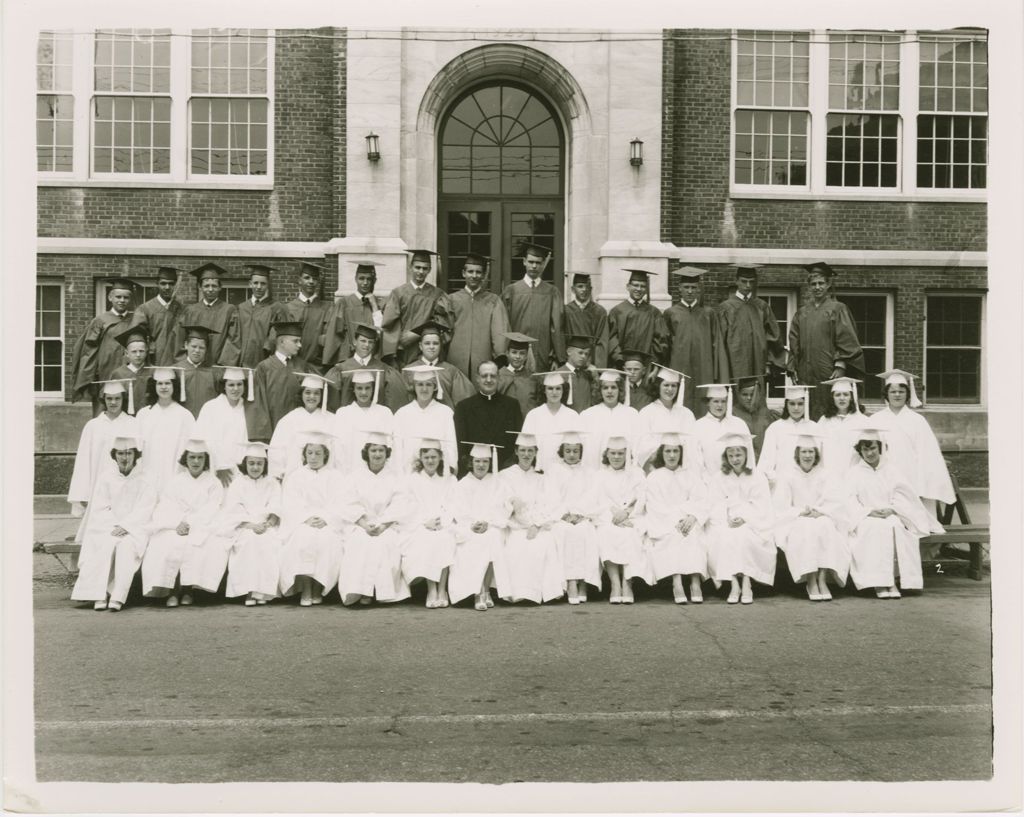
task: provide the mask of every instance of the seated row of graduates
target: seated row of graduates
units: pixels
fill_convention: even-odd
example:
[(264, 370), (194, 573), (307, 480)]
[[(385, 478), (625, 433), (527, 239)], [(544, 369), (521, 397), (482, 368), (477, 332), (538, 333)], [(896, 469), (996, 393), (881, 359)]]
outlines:
[(396, 602), (409, 597), (412, 582), (426, 581), (428, 608), (438, 608), (472, 598), (475, 610), (492, 606), (491, 588), (505, 601), (547, 602), (565, 597), (577, 605), (608, 576), (611, 603), (632, 603), (634, 578), (651, 585), (670, 578), (677, 603), (700, 602), (703, 580), (729, 584), (729, 604), (753, 602), (752, 581), (773, 584), (777, 546), (784, 551), (793, 579), (805, 582), (812, 601), (831, 599), (828, 582), (844, 585), (848, 574), (858, 589), (874, 588), (878, 598), (899, 598), (899, 589), (922, 588), (919, 540), (930, 523), (917, 495), (884, 454), (883, 429), (866, 425), (856, 432), (856, 463), (841, 482), (827, 479), (821, 461), (821, 434), (792, 434), (793, 463), (779, 464), (772, 489), (766, 477), (754, 469), (750, 434), (727, 430), (718, 440), (720, 470), (706, 483), (693, 435), (663, 430), (650, 474), (633, 463), (628, 440), (615, 435), (603, 440), (598, 472), (585, 472), (581, 461), (594, 436), (573, 428), (558, 432), (557, 459), (547, 470), (537, 469), (538, 435), (518, 433), (514, 447), (516, 463), (496, 473), (497, 448), (473, 443), (470, 473), (458, 481), (445, 466), (443, 439), (416, 438), (416, 468), (405, 476), (393, 465), (393, 436), (371, 429), (361, 450), (362, 470), (329, 469), (331, 434), (321, 430), (299, 432), (292, 444), (302, 464), (279, 481), (268, 475), (268, 447), (257, 442), (245, 445), (227, 491), (211, 472), (209, 442), (197, 438), (183, 443), (179, 471), (159, 489), (138, 465), (149, 455), (134, 436), (115, 437), (110, 453), (118, 468), (102, 472), (89, 504), (74, 600), (93, 602), (96, 609), (121, 610), (135, 573), (141, 568), (143, 595), (166, 599), (167, 607), (192, 604), (195, 589), (216, 593), (226, 573), (226, 594), (255, 607), (279, 596), (298, 595), (300, 606), (316, 605), (335, 587), (342, 603)]

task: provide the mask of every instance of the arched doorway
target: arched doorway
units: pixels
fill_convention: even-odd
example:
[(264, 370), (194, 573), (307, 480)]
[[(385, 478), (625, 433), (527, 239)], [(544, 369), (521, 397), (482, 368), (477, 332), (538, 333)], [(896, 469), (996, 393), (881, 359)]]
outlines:
[(564, 265), (564, 180), (565, 140), (562, 126), (551, 104), (529, 87), (507, 80), (474, 86), (455, 99), (441, 118), (438, 141), (438, 248), (447, 263), (439, 285), (452, 292), (462, 287), (461, 269), (467, 252), (477, 252), (492, 258), (489, 288), (498, 293), (505, 285), (523, 276), (523, 245), (532, 241), (555, 250), (543, 277), (561, 290)]

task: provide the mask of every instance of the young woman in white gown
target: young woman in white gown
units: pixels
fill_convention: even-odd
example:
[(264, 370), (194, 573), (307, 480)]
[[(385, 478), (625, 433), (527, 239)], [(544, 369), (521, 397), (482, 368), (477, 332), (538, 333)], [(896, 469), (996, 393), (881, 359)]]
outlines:
[[(652, 460), (661, 442), (661, 432), (671, 430), (681, 433), (691, 433), (696, 420), (692, 411), (684, 405), (685, 381), (687, 375), (659, 364), (653, 364), (658, 368), (655, 376), (658, 392), (657, 399), (639, 410), (638, 418), (639, 438), (635, 461), (647, 474), (654, 468)], [(699, 458), (699, 450), (694, 449), (693, 454)]]
[(636, 451), (639, 438), (639, 415), (636, 409), (622, 402), (625, 373), (617, 370), (607, 369), (601, 371), (598, 380), (600, 390), (601, 402), (586, 409), (580, 413), (580, 424), (587, 433), (592, 445), (587, 446), (584, 462), (590, 469), (597, 469), (601, 464), (601, 454), (606, 448), (606, 441), (613, 436), (624, 437), (631, 451)]
[(846, 377), (839, 377), (822, 383), (831, 387), (830, 396), (822, 416), (817, 422), (822, 433), (821, 452), (824, 467), (834, 482), (841, 482), (850, 468), (860, 461), (853, 447), (857, 439), (857, 432), (869, 422), (857, 395), (857, 386), (861, 381)]
[(341, 447), (340, 442), (333, 434), (336, 417), (326, 410), (328, 391), (332, 381), (312, 373), (294, 373), (302, 378), (300, 394), (301, 405), (289, 412), (277, 423), (269, 444), (269, 454), (270, 476), (281, 479), (301, 467), (303, 446), (300, 441), (307, 432), (325, 432), (322, 444), (327, 446), (328, 469), (338, 470), (338, 452)]
[(141, 463), (141, 467), (147, 478), (157, 489), (166, 486), (179, 471), (179, 461), (184, 443), (195, 434), (195, 419), (190, 411), (181, 404), (181, 367), (150, 367), (151, 377), (147, 384), (148, 405), (137, 412), (138, 433), (144, 454)]
[(613, 604), (632, 604), (634, 600), (631, 578), (642, 574), (642, 544), (646, 483), (643, 470), (629, 462), (629, 442), (625, 437), (613, 436), (606, 439), (606, 446), (600, 456), (601, 465), (594, 476), (597, 512), (593, 518), (598, 541), (599, 555), (610, 584), (609, 602)]
[(537, 466), (540, 470), (544, 471), (557, 462), (558, 435), (563, 431), (581, 427), (580, 414), (565, 404), (566, 378), (569, 372), (554, 372), (537, 373), (533, 376), (542, 378), (544, 402), (529, 411), (525, 416), (522, 428), (523, 433), (535, 435), (538, 447)]
[(755, 469), (764, 475), (772, 486), (775, 482), (777, 470), (781, 467), (787, 467), (792, 460), (792, 434), (797, 431), (804, 431), (815, 435), (818, 430), (818, 425), (807, 417), (807, 410), (810, 402), (808, 387), (803, 385), (785, 386), (785, 400), (781, 418), (771, 423), (765, 430), (763, 444)]

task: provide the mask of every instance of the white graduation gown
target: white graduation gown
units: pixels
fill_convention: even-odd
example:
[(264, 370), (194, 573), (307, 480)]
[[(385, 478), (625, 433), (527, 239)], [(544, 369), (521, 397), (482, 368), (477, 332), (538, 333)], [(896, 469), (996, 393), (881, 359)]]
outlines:
[[(630, 456), (635, 455), (639, 441), (639, 413), (631, 407), (620, 403), (611, 408), (602, 403), (591, 406), (579, 414), (583, 428), (588, 434), (585, 438), (583, 463), (594, 470), (601, 465), (602, 453), (605, 449), (609, 438), (615, 436), (625, 437), (628, 443), (628, 452)], [(638, 460), (637, 465), (643, 465)]]
[[(538, 451), (536, 462), (536, 467), (543, 471), (558, 462), (557, 450), (561, 442), (560, 432), (568, 430), (580, 430), (581, 426), (580, 414), (563, 404), (553, 414), (545, 403), (530, 410), (524, 419), (522, 433), (537, 435)], [(584, 454), (593, 446), (584, 439)], [(513, 445), (515, 440), (514, 435), (509, 435)]]
[[(593, 521), (599, 510), (593, 483), (593, 471), (581, 463), (568, 465), (560, 460), (545, 472), (548, 499), (552, 503), (557, 521), (551, 527), (558, 547), (564, 580), (569, 581), (583, 581), (599, 590), (601, 586), (601, 562), (598, 544), (598, 536)], [(568, 514), (583, 516), (575, 525), (562, 518)]]
[(186, 441), (194, 436), (195, 419), (189, 410), (177, 403), (171, 402), (166, 408), (156, 404), (144, 407), (138, 411), (136, 417), (138, 432), (143, 446), (140, 466), (151, 483), (159, 489), (163, 489), (182, 470), (178, 462)]
[(848, 472), (861, 459), (853, 448), (858, 438), (858, 432), (868, 424), (868, 416), (860, 412), (852, 412), (846, 415), (837, 415), (833, 417), (821, 417), (818, 421), (819, 431), (825, 435), (822, 441), (822, 463), (830, 480), (837, 484), (843, 480)]
[[(894, 561), (897, 566), (900, 586), (905, 589), (922, 589), (923, 583), (919, 539), (928, 532), (930, 520), (918, 497), (899, 469), (885, 461), (884, 457), (876, 470), (863, 461), (850, 470), (846, 483), (845, 518), (850, 529), (851, 562), (850, 576), (856, 588), (887, 588), (895, 584)], [(870, 511), (891, 507), (897, 514), (882, 519), (869, 516)]]
[(777, 472), (794, 464), (794, 453), (798, 439), (794, 434), (799, 432), (820, 433), (818, 424), (805, 418), (797, 421), (788, 418), (774, 421), (766, 428), (760, 455), (755, 469), (767, 477), (770, 485), (775, 482)]
[[(594, 483), (597, 498), (598, 512), (594, 519), (599, 545), (600, 561), (624, 566), (624, 577), (631, 578), (643, 575), (643, 561), (642, 540), (644, 528), (644, 513), (646, 490), (646, 480), (642, 470), (636, 466), (627, 465), (617, 471), (609, 466), (601, 466), (595, 474)], [(613, 513), (621, 509), (628, 510), (632, 526), (615, 525), (612, 521)]]
[[(126, 477), (115, 468), (114, 472), (105, 472), (98, 480), (89, 511), (88, 524), (83, 536), (79, 560), (79, 573), (70, 598), (79, 601), (104, 601), (110, 594), (110, 599), (123, 604), (127, 597), (132, 580), (142, 562), (149, 538), (148, 524), (156, 503), (156, 492), (137, 467)], [(119, 537), (111, 533), (116, 525), (128, 531), (127, 535)]]
[(230, 470), (237, 476), (236, 466), (241, 460), (244, 445), (249, 441), (245, 415), (244, 398), (233, 408), (224, 394), (220, 394), (215, 398), (207, 402), (201, 407), (196, 423), (196, 434), (208, 442), (211, 458), (211, 471)]
[[(773, 513), (768, 483), (764, 475), (755, 471), (751, 474), (717, 473), (710, 486), (711, 513), (708, 534), (709, 569), (716, 586), (740, 574), (748, 575), (752, 580), (771, 586), (774, 581), (776, 562), (776, 548), (772, 539)], [(734, 528), (729, 527), (728, 519), (737, 517), (744, 519), (744, 524)]]
[[(502, 599), (512, 602), (528, 600), (538, 604), (559, 598), (565, 593), (557, 544), (551, 530), (556, 519), (554, 510), (547, 495), (547, 482), (544, 475), (533, 469), (527, 471), (514, 464), (499, 472), (499, 490), (510, 518), (501, 565), (495, 565), (497, 592)], [(527, 538), (529, 527), (539, 528), (534, 539)]]
[[(698, 574), (703, 579), (708, 578), (707, 546), (704, 528), (709, 514), (707, 489), (699, 473), (681, 466), (674, 470), (663, 467), (654, 470), (646, 476), (644, 553), (642, 578), (649, 586), (668, 576)], [(692, 515), (696, 520), (688, 534), (684, 535), (676, 527), (684, 517)]]
[[(297, 594), (296, 577), (307, 576), (321, 584), (325, 595), (333, 588), (338, 578), (343, 545), (342, 533), (346, 525), (354, 521), (356, 509), (347, 503), (345, 480), (340, 472), (325, 466), (315, 471), (307, 466), (302, 466), (291, 472), (282, 483), (281, 534), (284, 545), (281, 551), (279, 586), (281, 595), (286, 596)], [(328, 524), (322, 529), (305, 523), (312, 517), (318, 517)]]
[[(342, 471), (360, 473), (366, 469), (366, 463), (362, 460), (361, 453), (370, 431), (392, 434), (394, 427), (394, 415), (388, 407), (378, 404), (372, 404), (364, 409), (354, 402), (338, 409), (335, 414), (334, 432), (337, 437), (338, 459), (338, 466)], [(397, 467), (393, 449), (391, 462), (388, 467)]]
[[(404, 528), (401, 547), (401, 567), (404, 578), (410, 584), (419, 578), (439, 582), (442, 571), (454, 562), (456, 546), (453, 514), (450, 507), (457, 482), (452, 474), (428, 476), (424, 470), (408, 475), (404, 480), (405, 500), (408, 504), (407, 524)], [(425, 523), (438, 518), (441, 523), (440, 529), (433, 531), (426, 528)]]
[[(733, 415), (727, 415), (719, 420), (709, 413), (694, 421), (692, 432), (698, 439), (703, 463), (703, 477), (706, 484), (710, 487), (717, 475), (722, 473), (722, 453), (724, 449), (719, 437), (727, 433), (749, 434), (749, 429), (743, 420)], [(753, 469), (755, 464), (755, 455), (752, 444), (747, 446), (748, 451), (747, 466)]]
[[(850, 558), (845, 521), (842, 511), (841, 482), (836, 482), (834, 476), (821, 465), (816, 466), (806, 473), (794, 463), (790, 466), (779, 470), (773, 492), (773, 502), (775, 518), (774, 533), (776, 544), (785, 554), (790, 573), (795, 582), (805, 581), (808, 575), (820, 569), (827, 569), (829, 580), (844, 587), (849, 570)], [(824, 515), (818, 517), (800, 516), (808, 507)]]
[[(449, 571), (448, 592), (452, 605), (479, 593), (484, 581), (489, 578), (489, 587), (496, 587), (495, 573), (501, 572), (501, 567), (495, 567), (503, 557), (503, 548), (508, 522), (508, 511), (499, 487), (499, 477), (489, 473), (480, 479), (470, 473), (457, 482), (451, 506), (455, 522), (456, 551), (454, 561)], [(481, 533), (474, 532), (471, 527), (478, 522), (485, 522), (488, 528)]]
[[(313, 431), (333, 433), (335, 429), (335, 417), (319, 407), (311, 412), (300, 406), (282, 417), (275, 428), (269, 444), (269, 473), (271, 477), (283, 478), (302, 466), (302, 449), (301, 434)], [(327, 444), (329, 456), (325, 469), (337, 470), (337, 452), (339, 448), (338, 441), (331, 438)]]
[(281, 516), (281, 487), (279, 481), (266, 475), (256, 480), (237, 472), (226, 492), (222, 510), (218, 517), (217, 533), (221, 546), (227, 553), (227, 573), (226, 596), (230, 598), (251, 594), (266, 601), (277, 596), (280, 564), (281, 538), (279, 525), (269, 527), (261, 534), (246, 528), (238, 528), (243, 523), (259, 524), (267, 521), (269, 515)]
[[(351, 521), (346, 524), (343, 531), (344, 544), (340, 565), (338, 584), (339, 593), (343, 601), (354, 601), (355, 596), (375, 597), (379, 602), (396, 602), (410, 597), (409, 587), (402, 574), (402, 524), (408, 513), (409, 500), (401, 477), (389, 461), (378, 474), (374, 474), (365, 463), (349, 475), (346, 481), (347, 502), (352, 506)], [(370, 524), (395, 523), (378, 536), (372, 536), (356, 523), (362, 520)]]
[(83, 504), (89, 501), (101, 473), (117, 472), (116, 464), (109, 454), (115, 437), (135, 434), (138, 428), (136, 419), (122, 412), (113, 420), (104, 412), (86, 423), (83, 428), (76, 453), (72, 475), (68, 490), (67, 499), (72, 505), (72, 516), (83, 516)]
[[(152, 533), (142, 564), (143, 589), (144, 595), (157, 597), (166, 596), (173, 588), (180, 572), (181, 586), (207, 586), (205, 548), (214, 530), (215, 519), (223, 500), (223, 489), (218, 479), (208, 470), (195, 477), (185, 470), (181, 470), (169, 483), (159, 488), (159, 500), (149, 526)], [(189, 534), (178, 535), (176, 528), (183, 521), (189, 526)], [(219, 560), (215, 560), (210, 565), (215, 572)], [(222, 568), (217, 578), (218, 584), (223, 572)]]
[(421, 408), (417, 402), (413, 401), (400, 408), (394, 416), (395, 450), (392, 459), (399, 472), (405, 474), (412, 473), (414, 463), (418, 456), (421, 438), (434, 438), (442, 441), (442, 454), (446, 471), (457, 469), (457, 449), (453, 409), (433, 399), (425, 408)]
[(669, 430), (684, 433), (691, 433), (696, 420), (691, 410), (681, 404), (668, 408), (658, 399), (639, 410), (638, 417), (638, 427), (639, 433), (636, 451), (635, 464), (643, 468), (655, 454), (660, 445), (662, 432)]

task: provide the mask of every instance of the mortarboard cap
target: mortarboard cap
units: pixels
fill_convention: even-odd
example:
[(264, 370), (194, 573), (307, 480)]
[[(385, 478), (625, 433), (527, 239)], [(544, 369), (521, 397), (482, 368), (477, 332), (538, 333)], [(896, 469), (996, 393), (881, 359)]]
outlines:
[(111, 291), (119, 289), (129, 291), (132, 295), (136, 295), (137, 286), (133, 281), (123, 276), (115, 276), (101, 279), (104, 284), (109, 287)]
[(804, 266), (804, 268), (809, 274), (816, 273), (823, 275), (827, 279), (832, 279), (836, 275), (830, 265), (823, 261), (819, 261)]
[(648, 282), (648, 276), (659, 274), (657, 272), (653, 271), (629, 268), (621, 268), (626, 272), (630, 273), (629, 280), (631, 282), (635, 280), (639, 280), (644, 282)]
[(508, 340), (508, 344), (509, 348), (521, 349), (525, 349), (529, 348), (529, 344), (537, 342), (537, 339), (518, 332), (505, 332), (502, 336)]
[(641, 363), (646, 366), (650, 360), (651, 355), (645, 352), (638, 350), (623, 350), (620, 354), (621, 359), (623, 362), (632, 361), (636, 361)]
[(538, 447), (537, 437), (538, 435), (533, 433), (518, 431), (508, 431), (505, 433), (516, 435), (514, 446), (531, 447)]
[(839, 393), (851, 393), (854, 407), (858, 409), (857, 384), (863, 381), (844, 376), (838, 378), (822, 381), (822, 385), (830, 385), (832, 394)]
[(583, 283), (590, 284), (594, 283), (591, 279), (597, 274), (588, 271), (578, 270), (569, 270), (565, 272), (566, 277), (572, 275), (572, 284), (574, 285)]
[(591, 336), (580, 334), (572, 334), (567, 336), (565, 342), (567, 347), (573, 347), (583, 349), (591, 349), (596, 339)]
[(812, 447), (820, 449), (822, 446), (822, 442), (826, 435), (818, 429), (802, 427), (797, 430), (791, 430), (789, 433), (793, 440), (794, 447)]
[(702, 276), (707, 273), (707, 270), (690, 266), (684, 266), (677, 269), (670, 270), (670, 274), (675, 276), (683, 280), (695, 283), (699, 282)]
[(883, 380), (884, 387), (895, 384), (899, 384), (907, 386), (909, 393), (909, 404), (911, 408), (919, 408), (922, 404), (918, 397), (916, 390), (915, 381), (917, 376), (904, 370), (896, 369), (892, 369), (876, 375)]
[(369, 324), (360, 322), (355, 325), (353, 331), (354, 335), (366, 337), (376, 340), (379, 338), (380, 332), (377, 328)]
[(492, 259), (488, 256), (477, 253), (468, 253), (465, 258), (464, 262), (464, 266), (470, 264), (486, 268)]
[(245, 267), (249, 272), (250, 276), (258, 274), (269, 278), (271, 272), (278, 271), (274, 268), (263, 264), (246, 264)]
[(297, 336), (301, 337), (303, 333), (303, 326), (301, 322), (288, 320), (272, 322), (272, 328), (274, 329), (277, 336)]
[(498, 469), (498, 449), (503, 447), (495, 444), (466, 441), (471, 447), (469, 453), (470, 458), (477, 459), (489, 458), (491, 462), (491, 473), (497, 473)]
[(666, 430), (657, 430), (653, 433), (659, 434), (659, 445), (670, 446), (678, 446), (683, 447), (694, 440), (694, 435), (674, 429), (668, 429)]
[(611, 449), (616, 450), (629, 448), (629, 444), (627, 438), (621, 435), (614, 435), (607, 438), (605, 442), (605, 449)]
[(736, 277), (752, 278), (756, 278), (762, 265), (754, 264), (746, 264), (744, 265), (736, 265)]
[(435, 251), (426, 249), (411, 249), (406, 252), (410, 255), (410, 262), (424, 262), (432, 265), (432, 256), (439, 254)]
[(352, 264), (356, 266), (355, 274), (367, 272), (369, 273), (376, 274), (376, 270), (377, 262), (365, 259), (347, 259), (347, 263)]
[(121, 346), (127, 349), (130, 343), (140, 341), (148, 344), (148, 335), (145, 326), (139, 325), (123, 331), (114, 337)]
[(560, 443), (566, 445), (580, 445), (584, 444), (583, 436), (588, 433), (581, 429), (565, 429), (557, 433), (560, 435)]
[(128, 390), (124, 384), (131, 381), (126, 379), (118, 379), (114, 380), (109, 380), (93, 381), (93, 384), (102, 386), (99, 391), (100, 396), (107, 395), (114, 395), (126, 393)]
[(410, 330), (421, 338), (427, 334), (437, 334), (443, 337), (444, 333), (450, 331), (450, 327), (442, 321), (435, 319), (431, 319)]
[(564, 386), (566, 381), (565, 378), (569, 373), (565, 371), (552, 371), (548, 372), (543, 372), (533, 373), (533, 377), (539, 377), (543, 378), (543, 387)]
[(254, 401), (254, 396), (253, 369), (236, 365), (232, 366), (215, 365), (211, 368), (218, 369), (223, 369), (222, 381), (242, 381), (247, 383), (247, 401)]
[(184, 452), (199, 454), (209, 454), (209, 448), (205, 439), (196, 437), (196, 438), (187, 439), (182, 448)]
[(303, 260), (299, 263), (301, 264), (300, 271), (315, 278), (320, 279), (324, 273), (328, 271), (327, 267), (317, 263), (307, 260)]
[(535, 242), (524, 242), (522, 245), (521, 255), (525, 257), (528, 253), (543, 258), (552, 255), (552, 250), (542, 245)]
[(727, 399), (727, 414), (732, 414), (732, 384), (700, 384), (697, 388), (705, 389), (705, 397), (708, 399)]
[(115, 450), (123, 450), (133, 448), (141, 451), (142, 445), (140, 440), (136, 435), (129, 434), (115, 436), (111, 442), (111, 447)]
[(197, 338), (209, 343), (210, 335), (219, 333), (217, 330), (207, 325), (206, 324), (188, 324), (181, 327), (185, 332), (185, 337), (186, 341), (193, 338)]
[(269, 447), (266, 443), (249, 441), (239, 446), (242, 452), (242, 458), (248, 457), (261, 458), (268, 458), (268, 453)]
[(227, 270), (212, 262), (208, 262), (190, 271), (190, 274), (196, 278), (198, 284), (201, 284), (204, 280), (211, 279), (219, 281), (223, 277), (227, 275)]
[(326, 429), (312, 429), (300, 432), (296, 436), (296, 440), (302, 448), (310, 444), (322, 445), (326, 447), (330, 446), (334, 440), (335, 436), (332, 432)]
[(437, 391), (436, 395), (438, 400), (443, 399), (442, 385), (440, 379), (440, 374), (444, 369), (428, 364), (418, 364), (403, 368), (403, 372), (410, 372), (414, 382), (426, 382), (430, 380), (435, 380)]
[(621, 379), (627, 377), (626, 373), (619, 370), (611, 369), (605, 368), (607, 369), (600, 369), (598, 380), (602, 382), (617, 382)]
[[(169, 366), (144, 367), (152, 372), (151, 378), (154, 382), (171, 381), (176, 379), (180, 379), (180, 396), (182, 401), (187, 400), (186, 390), (186, 386), (182, 367)], [(179, 375), (175, 373), (182, 373)]]
[(360, 368), (341, 372), (343, 376), (350, 376), (352, 384), (374, 384), (374, 390), (372, 398), (372, 402), (376, 404), (379, 400), (380, 386), (380, 376), (385, 372), (380, 369), (366, 369)]
[(377, 445), (391, 447), (391, 434), (384, 431), (376, 430), (366, 431), (365, 444), (370, 445)]
[(652, 366), (656, 367), (656, 378), (665, 382), (679, 385), (679, 390), (674, 401), (674, 405), (680, 405), (684, 401), (685, 387), (685, 380), (691, 377), (679, 371), (655, 362)]
[(158, 267), (157, 274), (157, 280), (170, 280), (177, 281), (179, 274), (182, 270), (177, 267), (169, 265), (163, 265)]
[(326, 412), (327, 404), (327, 399), (329, 390), (326, 386), (333, 385), (332, 381), (327, 378), (317, 374), (309, 372), (292, 372), (297, 376), (301, 377), (300, 389), (314, 389), (322, 391), (322, 407)]
[(753, 438), (751, 434), (745, 432), (729, 431), (719, 437), (717, 442), (724, 448), (735, 447), (747, 447), (751, 445)]
[(809, 386), (805, 385), (796, 384), (794, 385), (785, 385), (778, 388), (784, 392), (784, 396), (786, 400), (804, 399), (806, 401), (808, 398)]

